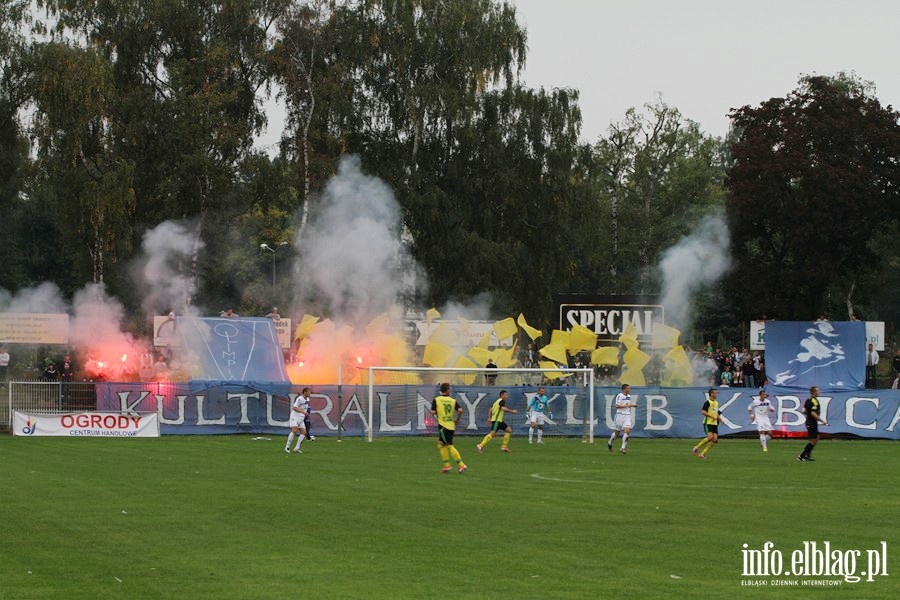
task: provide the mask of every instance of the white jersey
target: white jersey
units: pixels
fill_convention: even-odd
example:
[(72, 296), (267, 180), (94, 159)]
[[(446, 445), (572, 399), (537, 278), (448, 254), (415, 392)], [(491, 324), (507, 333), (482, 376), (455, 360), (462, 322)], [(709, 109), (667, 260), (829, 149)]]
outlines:
[(762, 421), (768, 423), (770, 419), (770, 415), (774, 413), (774, 407), (769, 399), (761, 400), (757, 398), (752, 401), (748, 407), (748, 411), (751, 411), (754, 416), (757, 423)]
[(615, 397), (616, 415), (630, 416), (632, 413), (632, 409), (630, 405), (633, 404), (631, 395), (620, 393)]
[(301, 395), (294, 400), (292, 407), (292, 412), (298, 412), (293, 409), (299, 409), (304, 415), (308, 412), (309, 408), (309, 399)]

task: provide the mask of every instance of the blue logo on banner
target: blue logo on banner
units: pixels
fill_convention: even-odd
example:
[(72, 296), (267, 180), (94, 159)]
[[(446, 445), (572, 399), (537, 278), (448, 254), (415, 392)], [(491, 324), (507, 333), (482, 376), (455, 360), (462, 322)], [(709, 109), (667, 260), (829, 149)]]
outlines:
[(770, 384), (779, 386), (804, 388), (814, 386), (837, 390), (861, 389), (865, 379), (865, 324), (861, 322), (781, 322), (775, 321), (766, 323), (766, 370)]

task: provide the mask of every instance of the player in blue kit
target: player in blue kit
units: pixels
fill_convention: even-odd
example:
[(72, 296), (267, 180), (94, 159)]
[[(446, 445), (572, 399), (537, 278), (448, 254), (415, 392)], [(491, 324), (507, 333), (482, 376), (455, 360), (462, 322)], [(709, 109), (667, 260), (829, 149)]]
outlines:
[(538, 432), (537, 439), (537, 444), (543, 444), (542, 439), (542, 434), (543, 426), (546, 420), (546, 413), (549, 407), (549, 401), (545, 392), (545, 388), (540, 387), (536, 395), (531, 400), (528, 405), (530, 425), (529, 434), (529, 444), (532, 444), (535, 427), (537, 425)]

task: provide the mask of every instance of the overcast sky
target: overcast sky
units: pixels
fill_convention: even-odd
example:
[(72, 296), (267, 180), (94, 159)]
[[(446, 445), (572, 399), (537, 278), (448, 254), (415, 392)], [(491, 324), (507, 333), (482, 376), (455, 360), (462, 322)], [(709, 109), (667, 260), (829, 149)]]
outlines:
[[(799, 74), (834, 74), (840, 71), (855, 71), (860, 77), (876, 83), (876, 95), (884, 105), (900, 106), (900, 2), (885, 0), (778, 0), (677, 0), (513, 0), (528, 36), (528, 52), (524, 80), (530, 87), (571, 87), (579, 90), (583, 120), (582, 139), (594, 142), (612, 122), (621, 120), (629, 107), (652, 102), (658, 93), (686, 117), (699, 122), (705, 132), (722, 137), (727, 131), (729, 109), (784, 95), (795, 88)], [(269, 102), (269, 128), (258, 142), (273, 152), (283, 127), (283, 110)]]

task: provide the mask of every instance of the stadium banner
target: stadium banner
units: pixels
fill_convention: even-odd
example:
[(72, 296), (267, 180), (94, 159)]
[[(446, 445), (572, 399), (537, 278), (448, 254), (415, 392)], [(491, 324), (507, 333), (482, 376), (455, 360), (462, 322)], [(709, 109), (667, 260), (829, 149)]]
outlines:
[(865, 376), (865, 326), (863, 322), (842, 322), (820, 321), (813, 322), (791, 321), (772, 321), (767, 323), (765, 336), (766, 340), (765, 360), (768, 379), (775, 386), (802, 388), (817, 386), (823, 389), (858, 390), (864, 388)]
[(13, 435), (26, 437), (39, 436), (75, 437), (160, 437), (160, 432), (158, 414), (154, 412), (142, 414), (122, 414), (118, 412), (94, 412), (55, 414), (32, 414), (15, 411), (13, 425)]
[[(866, 341), (865, 339), (866, 349), (868, 343), (872, 343), (875, 351), (884, 352), (885, 328), (885, 322), (865, 321)], [(765, 333), (766, 321), (750, 321), (750, 350), (765, 350)]]
[(0, 343), (11, 344), (68, 344), (68, 314), (0, 313)]
[[(97, 410), (120, 413), (157, 411), (162, 434), (287, 433), (291, 404), (305, 385), (293, 385), (287, 396), (239, 385), (211, 387), (200, 393), (192, 393), (190, 384), (163, 384), (155, 395), (139, 384), (97, 383)], [(820, 394), (822, 417), (830, 423), (820, 428), (824, 434), (853, 434), (864, 437), (900, 439), (900, 390), (839, 391)], [(631, 389), (638, 406), (633, 415), (632, 435), (640, 437), (698, 438), (704, 436), (700, 413), (708, 388), (670, 388), (650, 387)], [(373, 405), (375, 436), (434, 434), (436, 425), (429, 408), (437, 391), (434, 385), (375, 385)], [(337, 386), (314, 386), (311, 398), (311, 432), (315, 435), (334, 435), (341, 420), (343, 435), (364, 436), (369, 418), (368, 386), (342, 386), (339, 395)], [(549, 435), (582, 436), (585, 431), (585, 420), (589, 412), (587, 388), (571, 386), (545, 386), (550, 403), (550, 420), (544, 431)], [(458, 434), (484, 435), (489, 430), (488, 415), (491, 404), (498, 398), (499, 387), (456, 386), (453, 393), (463, 411), (457, 430)], [(749, 388), (719, 388), (718, 402), (724, 415), (719, 435), (756, 432), (756, 425), (750, 423), (747, 409), (757, 390)], [(770, 421), (775, 429), (786, 434), (805, 434), (802, 406), (807, 396), (791, 389), (768, 387), (775, 409)], [(596, 387), (594, 436), (608, 436), (614, 424), (614, 399), (620, 388)], [(507, 422), (516, 434), (527, 434), (528, 424), (525, 408), (535, 389), (511, 386), (508, 405), (519, 413), (508, 415)]]
[(489, 347), (504, 346), (508, 347), (512, 345), (512, 336), (499, 341), (494, 332), (494, 321), (485, 321), (479, 320), (467, 321), (443, 319), (437, 319), (430, 322), (425, 320), (415, 321), (416, 335), (416, 346), (426, 346), (432, 334), (438, 327), (445, 326), (457, 334), (460, 339), (460, 346), (476, 346), (481, 343), (484, 337), (490, 337)]
[(561, 294), (555, 296), (555, 302), (559, 318), (559, 330), (568, 331), (577, 324), (596, 332), (599, 342), (616, 342), (629, 322), (636, 327), (638, 341), (652, 341), (653, 322), (665, 323), (665, 309), (655, 296), (613, 295)]

